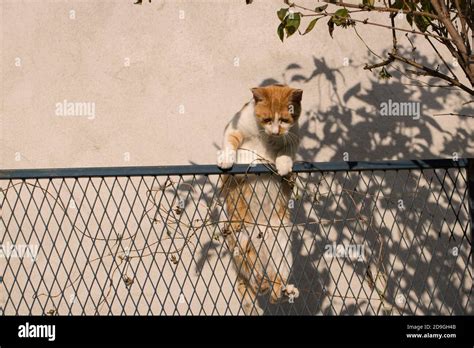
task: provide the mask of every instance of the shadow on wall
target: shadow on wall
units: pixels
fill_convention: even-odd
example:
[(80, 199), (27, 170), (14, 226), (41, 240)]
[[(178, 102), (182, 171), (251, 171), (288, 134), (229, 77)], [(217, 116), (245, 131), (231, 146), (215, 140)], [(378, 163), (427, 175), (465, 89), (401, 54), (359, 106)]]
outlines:
[[(372, 172), (365, 175), (359, 173), (319, 174), (303, 178), (303, 186), (308, 189), (308, 183), (315, 182), (316, 193), (320, 195), (322, 186), (330, 193), (322, 199), (324, 203), (313, 202), (294, 211), (295, 224), (305, 223), (304, 231), (293, 231), (292, 248), (294, 263), (292, 281), (308, 293), (295, 305), (285, 304), (283, 310), (276, 306), (268, 306), (268, 313), (329, 314), (472, 314), (472, 306), (469, 302), (469, 261), (469, 242), (466, 238), (468, 227), (468, 213), (463, 201), (466, 188), (465, 179), (457, 169), (420, 172)], [(343, 90), (347, 91), (341, 96), (338, 80), (345, 81), (342, 72), (329, 66), (324, 59), (313, 57), (314, 69), (309, 75), (300, 74), (303, 69), (298, 63), (291, 63), (284, 71), (280, 80), (269, 78), (262, 81), (261, 86), (276, 83), (301, 83), (306, 84), (318, 78), (319, 97), (322, 86), (328, 85), (330, 100), (326, 109), (319, 103), (310, 103), (321, 99), (306, 92), (304, 98), (306, 111), (300, 120), (302, 140), (298, 155), (304, 161), (313, 161), (322, 149), (331, 149), (330, 161), (342, 161), (348, 153), (350, 161), (394, 159), (428, 159), (456, 154), (460, 157), (473, 157), (474, 144), (470, 130), (461, 123), (453, 132), (445, 130), (435, 117), (422, 113), (419, 118), (380, 116), (380, 105), (389, 100), (403, 102), (420, 101), (422, 110), (443, 110), (449, 98), (455, 97), (461, 100), (461, 92), (447, 88), (418, 88), (419, 97), (414, 98), (413, 86), (401, 82), (401, 73), (396, 73), (389, 81), (371, 79), (369, 88), (363, 91), (360, 82)], [(326, 263), (323, 248), (333, 243), (345, 246), (363, 243), (373, 252), (365, 264), (337, 260)], [(442, 143), (434, 153), (433, 140), (436, 132), (442, 136)], [(464, 114), (472, 114), (472, 109), (462, 105), (458, 110), (449, 111)], [(434, 64), (414, 52), (416, 61), (429, 66)], [(361, 107), (353, 110), (345, 105), (355, 99)], [(463, 247), (458, 259), (453, 257), (451, 250)], [(326, 226), (320, 223), (323, 219), (331, 222)], [(373, 296), (382, 300), (363, 300)], [(376, 285), (378, 277), (384, 279)], [(428, 81), (433, 85), (440, 81)]]
[[(470, 295), (472, 288), (472, 275), (470, 268), (469, 220), (466, 200), (466, 174), (457, 168), (445, 169), (350, 172), (299, 173), (292, 197), (295, 203), (292, 209), (292, 226), (288, 228), (281, 227), (279, 233), (286, 233), (289, 237), (286, 245), (270, 245), (269, 249), (280, 248), (291, 252), (291, 259), (285, 259), (291, 268), (290, 283), (298, 287), (301, 295), (292, 303), (283, 301), (275, 304), (270, 304), (268, 294), (257, 299), (265, 314), (326, 315), (416, 315), (425, 314), (460, 315), (473, 313)], [(211, 207), (203, 216), (213, 222), (197, 232), (199, 236), (208, 236), (197, 243), (193, 253), (197, 252), (193, 267), (198, 276), (215, 269), (215, 265), (224, 262), (226, 269), (230, 268), (230, 257), (222, 237), (223, 226), (228, 219), (224, 210), (224, 197), (219, 196), (220, 178), (194, 177), (183, 182), (184, 191), (180, 196), (190, 192), (189, 187), (196, 188), (196, 202), (184, 208), (194, 215), (197, 206)], [(234, 276), (226, 271), (225, 274), (206, 274), (203, 278), (213, 278), (220, 284), (235, 284)], [(228, 303), (238, 295), (234, 291), (218, 293)], [(271, 202), (254, 195), (248, 200), (259, 200), (263, 206)], [(328, 246), (337, 245), (337, 253), (328, 253)], [(357, 255), (343, 253), (354, 249), (355, 245)], [(228, 309), (226, 313), (237, 314)], [(216, 239), (209, 236), (222, 236)]]
[[(300, 174), (298, 179), (300, 190), (292, 196), (296, 203), (292, 213), (294, 226), (291, 232), (291, 242), (285, 247), (291, 249), (293, 262), (290, 283), (294, 283), (300, 290), (300, 298), (293, 303), (268, 304), (268, 297), (262, 296), (259, 301), (266, 314), (386, 314), (472, 314), (473, 309), (469, 299), (472, 286), (472, 276), (469, 271), (468, 212), (466, 206), (466, 180), (464, 171), (454, 168), (449, 170), (403, 171), (351, 172)], [(393, 159), (427, 159), (456, 153), (461, 157), (473, 156), (473, 146), (469, 129), (461, 124), (452, 132), (444, 129), (434, 116), (422, 115), (418, 120), (411, 117), (381, 117), (380, 105), (390, 99), (401, 102), (420, 101), (424, 110), (442, 109), (452, 95), (459, 96), (459, 92), (447, 89), (419, 88), (415, 101), (413, 87), (401, 83), (399, 74), (387, 81), (370, 80), (370, 88), (363, 90), (360, 83), (350, 86), (342, 95), (338, 81), (343, 75), (340, 70), (329, 67), (325, 60), (314, 57), (314, 70), (306, 76), (300, 73), (303, 69), (298, 63), (289, 64), (280, 79), (270, 78), (263, 80), (260, 86), (276, 83), (308, 83), (318, 78), (318, 86), (329, 85), (329, 105), (325, 110), (322, 103), (311, 104), (311, 100), (322, 100), (305, 92), (305, 112), (301, 118), (302, 144), (298, 155), (305, 161), (313, 161), (322, 149), (331, 149), (330, 161), (342, 161), (347, 151), (351, 161)], [(356, 262), (348, 258), (329, 257), (325, 254), (330, 244), (345, 247), (362, 245), (366, 253), (364, 262)], [(212, 241), (202, 246), (196, 265), (198, 273), (203, 267), (212, 249), (222, 256), (224, 252), (218, 242)], [(435, 153), (432, 145), (436, 132), (441, 135), (442, 141)], [(213, 186), (208, 196), (200, 197), (207, 202), (218, 190), (218, 186)], [(210, 215), (218, 222), (223, 211), (219, 209)], [(360, 107), (352, 109), (345, 105), (355, 99)], [(417, 56), (417, 61), (427, 64), (426, 59)], [(460, 113), (466, 112), (461, 105), (461, 110), (451, 110)]]
[[(260, 86), (276, 83), (292, 84), (301, 82), (304, 90), (303, 105), (305, 111), (300, 120), (302, 139), (299, 155), (303, 161), (314, 161), (319, 153), (328, 150), (331, 154), (327, 161), (345, 161), (348, 155), (350, 161), (394, 159), (425, 159), (441, 157), (452, 157), (454, 152), (460, 157), (469, 157), (474, 155), (474, 142), (469, 127), (464, 125), (465, 118), (458, 116), (445, 116), (439, 119), (445, 120), (449, 117), (454, 117), (462, 123), (452, 132), (445, 130), (432, 114), (441, 113), (449, 99), (453, 97), (462, 101), (461, 93), (457, 89), (418, 87), (415, 92), (420, 94), (414, 98), (414, 86), (401, 82), (401, 72), (395, 72), (390, 80), (371, 79), (369, 88), (362, 90), (361, 82), (349, 87), (341, 86), (339, 81), (345, 82), (343, 73), (337, 68), (330, 68), (324, 58), (313, 57), (314, 66), (313, 71), (306, 76), (301, 73), (303, 67), (297, 63), (289, 64), (279, 79), (269, 78), (262, 81)], [(412, 116), (381, 116), (381, 103), (388, 103), (389, 98), (394, 102), (420, 102), (420, 117)], [(472, 108), (467, 104), (449, 112), (474, 115)], [(317, 78), (318, 91), (312, 94), (311, 89), (305, 89), (305, 84), (308, 84)], [(329, 90), (329, 101), (321, 102), (321, 89), (327, 86)], [(437, 66), (425, 58), (415, 55), (416, 61), (429, 66)], [(442, 138), (441, 144), (436, 144), (436, 150), (433, 144), (435, 133), (439, 133)], [(356, 109), (352, 109), (345, 105), (355, 101), (361, 106)], [(440, 83), (432, 79), (429, 84)], [(342, 96), (341, 90), (345, 91)]]

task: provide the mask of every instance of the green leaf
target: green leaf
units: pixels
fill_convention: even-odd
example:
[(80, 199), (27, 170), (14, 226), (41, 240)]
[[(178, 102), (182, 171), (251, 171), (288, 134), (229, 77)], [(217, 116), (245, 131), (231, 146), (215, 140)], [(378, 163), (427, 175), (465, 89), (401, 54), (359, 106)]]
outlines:
[(285, 24), (287, 23), (283, 22), (278, 26), (277, 31), (277, 33), (279, 37), (282, 42), (284, 41), (284, 32)]
[(404, 4), (402, 0), (396, 0), (394, 4), (392, 4), (392, 8), (401, 9), (403, 8)]
[(414, 18), (415, 23), (417, 27), (421, 32), (425, 32), (431, 23), (428, 17), (417, 15), (415, 15)]
[(392, 4), (392, 8), (407, 10), (416, 10), (416, 3), (419, 1), (410, 1), (400, 0), (396, 0), (394, 4)]
[(338, 26), (345, 25), (350, 17), (349, 13), (347, 9), (343, 8), (344, 9), (340, 9), (335, 12), (331, 19), (334, 24)]
[(335, 15), (342, 18), (347, 18), (349, 14), (348, 10), (345, 8), (341, 9), (340, 9), (335, 12)]
[(286, 20), (286, 24), (285, 29), (287, 36), (287, 38), (294, 34), (298, 29), (300, 25), (301, 19), (300, 13), (291, 13), (287, 16)]
[(281, 9), (277, 11), (278, 18), (281, 20), (279, 21), (283, 21), (287, 14), (288, 10), (288, 8), (281, 8)]
[(375, 1), (376, 0), (363, 0), (363, 5), (371, 7), (374, 7)]
[(312, 20), (309, 24), (305, 31), (302, 35), (305, 35), (311, 31), (315, 26), (315, 25), (319, 18), (316, 18)]
[(332, 39), (333, 35), (334, 27), (334, 23), (332, 18), (330, 18), (327, 24), (328, 26), (329, 33)]
[(382, 79), (390, 79), (392, 76), (385, 68), (384, 66), (379, 73), (379, 78)]
[(422, 10), (425, 12), (436, 14), (430, 0), (423, 0), (421, 1), (422, 5)]
[(328, 6), (328, 4), (326, 4), (319, 7), (316, 7), (314, 11), (319, 13), (324, 11)]
[(413, 19), (414, 15), (409, 13), (407, 13), (406, 16), (407, 22), (411, 25), (409, 26), (413, 26)]

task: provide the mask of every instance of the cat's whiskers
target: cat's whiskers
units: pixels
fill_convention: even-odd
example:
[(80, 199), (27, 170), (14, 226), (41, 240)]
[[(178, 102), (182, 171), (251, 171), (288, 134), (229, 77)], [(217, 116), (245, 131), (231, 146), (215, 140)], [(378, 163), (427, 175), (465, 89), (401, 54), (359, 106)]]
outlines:
[(290, 149), (290, 152), (292, 147), (291, 145), (291, 141), (289, 137), (288, 138), (286, 133), (284, 136), (285, 148), (285, 152), (286, 150), (286, 149), (289, 145)]
[(294, 151), (294, 147), (296, 148), (299, 142), (299, 137), (295, 134), (291, 132), (289, 132), (285, 135), (287, 136), (290, 143), (290, 150)]

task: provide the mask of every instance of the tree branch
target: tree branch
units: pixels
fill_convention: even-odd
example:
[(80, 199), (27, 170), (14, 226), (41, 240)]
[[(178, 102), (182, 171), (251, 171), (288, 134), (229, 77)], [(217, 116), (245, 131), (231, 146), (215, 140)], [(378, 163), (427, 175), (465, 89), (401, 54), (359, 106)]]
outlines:
[(431, 41), (428, 36), (427, 38), (426, 36), (427, 41), (428, 41), (435, 52), (436, 52), (438, 56), (442, 61), (446, 67), (453, 76), (454, 79), (458, 80), (457, 76), (455, 74), (445, 60), (436, 47)]
[(389, 53), (388, 55), (394, 59), (400, 61), (404, 63), (412, 66), (427, 73), (431, 76), (440, 78), (451, 83), (453, 85), (460, 88), (470, 94), (474, 96), (474, 90), (466, 86), (460, 82), (440, 72), (422, 65), (413, 61), (400, 56), (395, 54)]
[(390, 57), (386, 60), (382, 61), (382, 62), (370, 65), (366, 64), (363, 69), (371, 71), (372, 69), (382, 67), (388, 65), (394, 61), (395, 59)]
[[(407, 10), (388, 7), (374, 6), (370, 6), (359, 4), (355, 4), (347, 3), (342, 1), (326, 0), (320, 0), (320, 2), (341, 6), (348, 8), (352, 8), (363, 9), (369, 12), (370, 11), (382, 12), (399, 13), (410, 14), (429, 17), (433, 19), (439, 19), (437, 15), (428, 12)], [(317, 12), (313, 10), (315, 9), (310, 9), (293, 3), (289, 5), (294, 7), (313, 12)]]
[[(417, 35), (427, 36), (435, 38), (442, 40), (453, 41), (451, 38), (435, 35), (430, 33), (417, 31), (413, 29), (412, 30), (404, 29), (392, 26), (382, 24), (368, 21), (368, 18), (364, 20), (355, 19), (351, 17), (349, 20), (350, 21), (356, 22), (364, 24), (376, 26), (385, 28), (398, 31), (405, 32)], [(301, 14), (301, 17), (317, 17), (321, 18), (331, 16), (336, 13), (332, 13), (324, 12), (326, 13), (305, 14)]]
[(470, 58), (464, 41), (459, 33), (454, 26), (450, 18), (448, 10), (443, 0), (430, 0), (433, 7), (439, 16), (439, 20), (444, 26), (451, 37), (454, 44), (455, 45), (461, 59), (460, 64), (465, 73), (469, 80), (472, 86), (474, 86), (474, 64), (470, 64), (469, 61)]
[(440, 36), (429, 33), (423, 33), (419, 31), (413, 30), (409, 30), (395, 27), (381, 24), (373, 22), (369, 22), (366, 18), (366, 20), (360, 20), (351, 18), (350, 20), (357, 22), (359, 22), (365, 24), (377, 26), (385, 28), (409, 33), (417, 35), (427, 36), (451, 41), (454, 41), (449, 38), (441, 37)]

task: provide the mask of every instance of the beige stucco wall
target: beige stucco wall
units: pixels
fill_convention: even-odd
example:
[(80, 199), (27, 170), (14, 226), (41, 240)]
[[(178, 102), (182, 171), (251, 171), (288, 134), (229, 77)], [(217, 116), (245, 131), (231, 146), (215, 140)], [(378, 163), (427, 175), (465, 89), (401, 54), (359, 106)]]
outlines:
[[(471, 113), (459, 93), (406, 85), (411, 80), (394, 78), (386, 83), (362, 68), (368, 59), (367, 50), (352, 30), (336, 29), (332, 40), (323, 21), (306, 37), (295, 36), (282, 44), (275, 33), (278, 22), (275, 13), (283, 1), (257, 0), (249, 7), (241, 0), (199, 1), (147, 1), (141, 6), (133, 5), (131, 0), (76, 1), (42, 0), (1, 0), (1, 109), (0, 168), (25, 168), (214, 163), (225, 124), (251, 96), (249, 89), (274, 79), (304, 89), (300, 158), (309, 161), (342, 160), (345, 152), (351, 160), (414, 159), (451, 156), (455, 152), (461, 157), (474, 156), (473, 118), (431, 116), (437, 113), (454, 112)], [(0, 308), (8, 314), (42, 314), (55, 307), (60, 314), (95, 314), (95, 303), (80, 307), (90, 296), (100, 299), (102, 288), (112, 278), (119, 287), (110, 297), (131, 298), (118, 272), (108, 279), (96, 261), (89, 270), (87, 260), (103, 258), (107, 270), (118, 261), (107, 253), (116, 247), (116, 233), (123, 232), (126, 241), (139, 229), (154, 231), (151, 236), (138, 234), (135, 248), (161, 240), (160, 248), (169, 249), (164, 225), (152, 220), (138, 221), (148, 209), (147, 191), (158, 184), (148, 177), (138, 196), (127, 180), (138, 184), (141, 179), (120, 178), (112, 191), (115, 178), (106, 179), (103, 186), (97, 177), (93, 186), (86, 179), (66, 181), (65, 187), (57, 181), (40, 180), (34, 195), (30, 193), (32, 182), (4, 190), (4, 213), (7, 228), (0, 237), (20, 243), (37, 243), (41, 248), (37, 270), (50, 263), (44, 274), (19, 272), (34, 266), (26, 260), (13, 259), (5, 273), (4, 286), (0, 288)], [(372, 213), (387, 252), (387, 264), (396, 269), (389, 279), (389, 304), (395, 301), (400, 278), (410, 308), (399, 313), (431, 314), (473, 313), (468, 298), (472, 281), (466, 273), (469, 248), (462, 236), (466, 230), (452, 215), (446, 199), (426, 207), (425, 195), (418, 195), (417, 207), (436, 216), (398, 215), (397, 208), (382, 201), (374, 202), (383, 213)], [(160, 300), (151, 304), (113, 303), (110, 313), (172, 314), (239, 313), (239, 301), (233, 289), (235, 278), (222, 242), (213, 239), (216, 226), (202, 229), (175, 268), (162, 253), (131, 263), (136, 277), (132, 298), (141, 298), (142, 291), (149, 299), (156, 293)], [(345, 309), (339, 298), (309, 297), (308, 313), (316, 314), (332, 304), (335, 313), (379, 313), (380, 299), (368, 290), (363, 271), (350, 281), (331, 282), (329, 275), (352, 274), (352, 269), (336, 260), (321, 263), (324, 245), (341, 239), (349, 243), (354, 232), (358, 244), (364, 232), (362, 226), (345, 222), (326, 233), (325, 227), (309, 228), (293, 236), (293, 242), (299, 238), (308, 249), (294, 250), (300, 264), (310, 257), (308, 279), (317, 279), (318, 284), (298, 284), (306, 296), (325, 281), (330, 292), (351, 290), (369, 297), (355, 309), (349, 297)], [(405, 117), (382, 117), (377, 113), (380, 103), (390, 100), (422, 102), (423, 116), (417, 120)], [(64, 101), (95, 102), (95, 118), (56, 115), (56, 104)], [(377, 53), (390, 46), (391, 33), (379, 28), (357, 26), (359, 32)], [(174, 214), (176, 191), (182, 196), (192, 191), (189, 186), (164, 193), (170, 204), (161, 203), (165, 222)], [(184, 211), (190, 215), (208, 205), (196, 185)], [(386, 181), (384, 196), (401, 195), (410, 207), (410, 192), (403, 194), (405, 183)], [(339, 213), (351, 220), (353, 197), (340, 209), (338, 201), (343, 192), (333, 188), (336, 198), (329, 210)], [(70, 287), (64, 280), (70, 275), (76, 277), (83, 268), (86, 285)], [(44, 295), (28, 306), (35, 292), (54, 295), (62, 289), (67, 302)], [(139, 219), (128, 221), (101, 219), (107, 210), (107, 216), (128, 216), (131, 211)], [(60, 256), (67, 250), (95, 250), (88, 257), (81, 252), (73, 258)], [(76, 231), (83, 230), (104, 238), (93, 243)], [(459, 195), (450, 204), (459, 206), (466, 186), (458, 182)], [(414, 254), (416, 263), (402, 273), (406, 258)], [(307, 219), (320, 217), (306, 201)], [(438, 197), (444, 192), (435, 180), (432, 197)], [(459, 246), (461, 257), (452, 259), (448, 251)], [(414, 41), (418, 52), (427, 52), (422, 40)], [(358, 183), (360, 193), (367, 189), (368, 177)], [(182, 290), (191, 306), (177, 302)], [(381, 218), (388, 227), (401, 218), (401, 226), (382, 228)], [(443, 189), (451, 193), (454, 184), (448, 180)], [(206, 193), (213, 197), (215, 186), (208, 184)], [(78, 214), (88, 220), (69, 223)], [(428, 187), (430, 180), (424, 177), (419, 187)], [(47, 235), (60, 235), (60, 239), (40, 239)], [(23, 298), (14, 283), (27, 290)], [(37, 217), (31, 226), (24, 216)], [(131, 208), (127, 204), (138, 197), (139, 202)], [(82, 203), (78, 208), (70, 205), (71, 200)], [(62, 282), (54, 283), (56, 269)], [(434, 302), (430, 302), (432, 288), (436, 289)], [(433, 56), (416, 59), (433, 62)], [(304, 279), (296, 266), (295, 277)], [(466, 223), (464, 212), (456, 218)], [(149, 275), (153, 282), (142, 286)], [(57, 198), (65, 205), (53, 205)], [(98, 218), (89, 220), (92, 210)], [(109, 313), (106, 305), (99, 313)], [(192, 205), (201, 199), (199, 209)], [(377, 180), (371, 188), (379, 190)], [(313, 240), (319, 249), (312, 251)], [(187, 236), (191, 229), (182, 228)], [(448, 239), (452, 232), (457, 240)], [(100, 280), (94, 284), (94, 273)], [(110, 202), (106, 209), (101, 202)]]
[[(304, 112), (300, 120), (305, 136), (299, 156), (305, 160), (341, 160), (345, 151), (351, 160), (395, 158), (417, 158), (444, 157), (456, 152), (461, 156), (472, 156), (474, 147), (472, 139), (474, 119), (430, 116), (435, 113), (469, 111), (455, 93), (403, 85), (407, 80), (378, 81), (375, 73), (361, 69), (367, 60), (367, 50), (352, 30), (336, 30), (332, 40), (328, 34), (326, 24), (322, 21), (310, 35), (290, 38), (282, 44), (275, 33), (278, 22), (275, 11), (282, 6), (282, 1), (257, 0), (249, 7), (243, 1), (170, 1), (158, 0), (138, 6), (132, 4), (132, 0), (90, 1), (1, 0), (2, 111), (1, 168), (14, 168), (185, 164), (190, 163), (214, 163), (224, 126), (233, 114), (251, 97), (249, 89), (271, 78), (304, 89)], [(421, 101), (424, 114), (419, 121), (406, 118), (385, 118), (375, 114), (379, 104), (389, 99), (403, 101)], [(64, 101), (95, 102), (96, 118), (57, 116), (55, 104)], [(390, 32), (380, 28), (359, 26), (359, 32), (377, 53), (390, 44)], [(417, 51), (425, 50), (421, 40), (416, 40)], [(349, 66), (344, 65), (344, 58), (349, 58)], [(296, 69), (286, 69), (291, 63)]]

